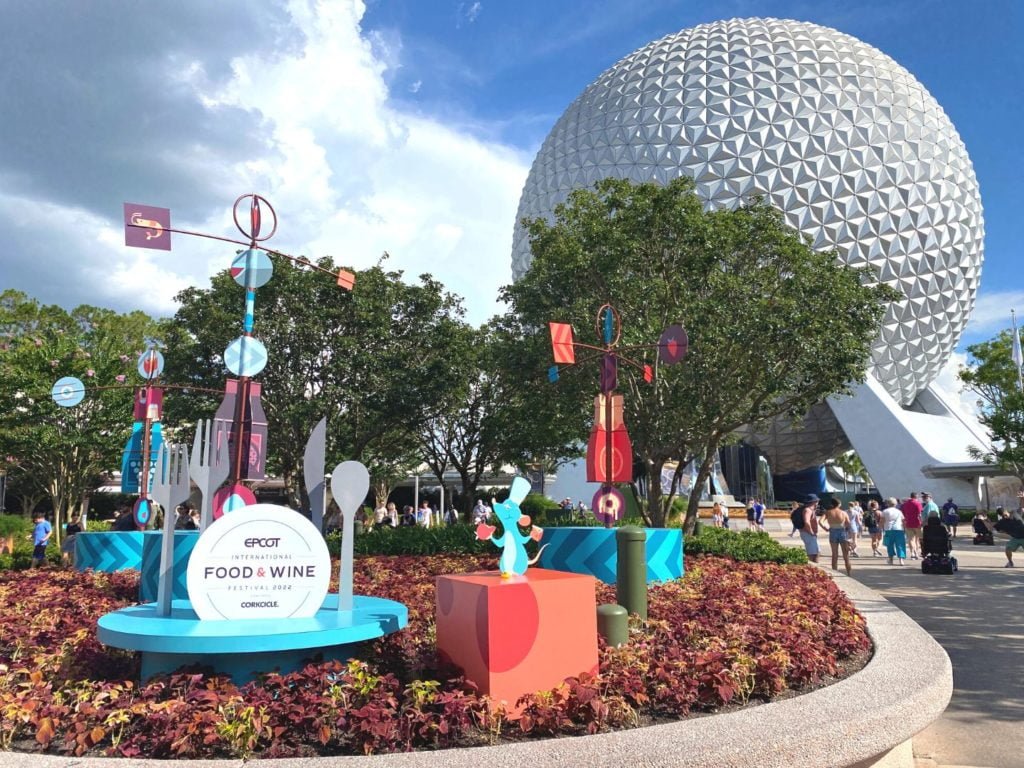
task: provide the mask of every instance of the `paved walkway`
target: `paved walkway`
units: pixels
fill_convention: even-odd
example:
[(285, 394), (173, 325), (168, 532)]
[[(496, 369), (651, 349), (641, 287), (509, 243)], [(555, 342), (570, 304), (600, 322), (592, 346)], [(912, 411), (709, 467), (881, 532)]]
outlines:
[[(995, 547), (973, 546), (963, 526), (953, 548), (961, 570), (953, 576), (921, 574), (919, 561), (908, 559), (906, 567), (889, 566), (884, 558), (871, 558), (869, 544), (857, 547), (863, 557), (853, 560), (853, 578), (881, 593), (931, 634), (947, 652), (952, 662), (954, 689), (951, 702), (939, 720), (914, 738), (914, 752), (919, 766), (1017, 768), (1024, 766), (1024, 571), (1024, 552), (1015, 553), (1015, 569), (1004, 569), (1005, 555), (998, 536)], [(799, 546), (799, 539), (787, 537), (791, 527), (788, 520), (768, 520), (769, 533), (783, 544)], [(821, 534), (822, 562), (830, 568), (830, 553), (826, 534)]]

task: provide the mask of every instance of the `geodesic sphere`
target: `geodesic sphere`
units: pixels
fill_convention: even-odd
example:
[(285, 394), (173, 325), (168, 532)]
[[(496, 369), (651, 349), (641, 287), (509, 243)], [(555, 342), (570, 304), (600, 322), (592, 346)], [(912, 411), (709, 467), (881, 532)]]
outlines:
[[(547, 137), (532, 166), (519, 204), (512, 256), (514, 278), (527, 270), (532, 255), (520, 219), (550, 216), (572, 189), (591, 186), (605, 176), (664, 183), (681, 175), (692, 177), (708, 208), (734, 207), (758, 193), (784, 212), (787, 223), (809, 236), (818, 249), (836, 248), (847, 264), (869, 268), (907, 298), (889, 307), (872, 350), (872, 372), (897, 401), (907, 406), (935, 378), (957, 343), (973, 306), (983, 258), (983, 218), (976, 177), (961, 139), (940, 106), (912, 75), (880, 51), (833, 29), (796, 21), (754, 18), (716, 22), (687, 29), (647, 45), (609, 68), (571, 104)], [(803, 436), (803, 455), (777, 456), (776, 472), (824, 460), (824, 444), (842, 445), (845, 438), (835, 423), (836, 435)], [(829, 432), (824, 414), (810, 429)]]

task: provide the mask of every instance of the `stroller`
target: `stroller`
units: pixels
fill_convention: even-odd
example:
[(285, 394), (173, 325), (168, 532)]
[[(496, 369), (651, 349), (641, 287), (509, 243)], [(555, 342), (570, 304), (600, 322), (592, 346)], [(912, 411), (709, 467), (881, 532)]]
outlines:
[(984, 518), (976, 517), (973, 520), (973, 528), (974, 534), (973, 545), (987, 545), (994, 546), (994, 538), (992, 530), (988, 527), (987, 522)]
[(939, 522), (938, 518), (931, 517), (922, 532), (922, 573), (951, 574), (958, 570), (957, 559), (951, 555), (951, 540), (948, 530)]

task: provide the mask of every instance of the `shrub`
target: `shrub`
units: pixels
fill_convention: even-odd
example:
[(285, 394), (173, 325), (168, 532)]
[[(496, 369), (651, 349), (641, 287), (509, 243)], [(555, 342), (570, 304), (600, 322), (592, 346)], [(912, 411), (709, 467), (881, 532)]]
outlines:
[(685, 552), (687, 556), (701, 554), (715, 555), (731, 557), (742, 562), (770, 562), (782, 564), (807, 564), (807, 558), (803, 549), (786, 547), (776, 542), (766, 532), (742, 531), (734, 531), (701, 525), (696, 534), (685, 538)]
[[(353, 547), (356, 555), (389, 555), (490, 554), (494, 552), (494, 546), (489, 542), (477, 540), (474, 527), (464, 524), (458, 524), (453, 526), (426, 528), (418, 526), (402, 526), (395, 528), (382, 526), (355, 537)], [(340, 554), (341, 532), (333, 532), (327, 536), (328, 549), (335, 558)]]
[(534, 523), (541, 526), (548, 524), (548, 518), (551, 513), (560, 511), (559, 505), (552, 500), (541, 494), (535, 493), (530, 493), (525, 498), (520, 505), (521, 510), (525, 515), (529, 515)]
[(23, 537), (31, 531), (32, 526), (31, 521), (19, 515), (7, 514), (2, 514), (0, 517), (0, 538), (17, 537)]

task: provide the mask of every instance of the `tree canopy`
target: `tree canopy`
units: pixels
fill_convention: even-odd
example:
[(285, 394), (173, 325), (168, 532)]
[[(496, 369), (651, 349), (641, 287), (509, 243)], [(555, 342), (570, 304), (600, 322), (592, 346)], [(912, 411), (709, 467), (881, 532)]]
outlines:
[[(268, 470), (281, 475), (294, 500), (306, 503), (300, 482), (302, 454), (311, 428), (323, 417), (328, 416), (328, 462), (353, 459), (366, 463), (377, 486), (405, 474), (418, 464), (417, 436), (422, 425), (438, 409), (452, 383), (447, 357), (452, 338), (462, 330), (460, 301), (427, 274), (415, 284), (406, 284), (400, 271), (387, 271), (380, 265), (358, 272), (355, 291), (343, 291), (321, 273), (306, 270), (282, 259), (274, 259), (274, 278), (257, 291), (254, 335), (266, 345), (270, 360), (257, 378), (262, 384), (262, 401), (269, 423)], [(226, 270), (213, 277), (209, 288), (188, 288), (177, 296), (181, 306), (166, 330), (168, 375), (179, 381), (222, 390), (227, 375), (222, 357), (226, 345), (240, 334), (244, 292)], [(212, 415), (220, 398), (209, 397), (183, 411), (169, 404), (168, 413), (182, 421)], [(321, 259), (317, 265), (334, 272), (337, 268), (330, 259)]]
[[(607, 178), (593, 189), (575, 191), (555, 211), (553, 222), (537, 219), (527, 222), (534, 259), (526, 275), (503, 291), (511, 309), (502, 323), (519, 336), (524, 367), (544, 405), (542, 420), (576, 440), (584, 441), (592, 399), (598, 390), (596, 365), (548, 385), (543, 371), (552, 361), (546, 326), (549, 321), (572, 323), (578, 340), (594, 343), (594, 315), (600, 305), (610, 301), (621, 313), (623, 345), (655, 344), (666, 326), (680, 322), (689, 334), (689, 354), (680, 365), (665, 367), (650, 352), (645, 359), (656, 369), (653, 385), (631, 369), (620, 367), (619, 388), (624, 393), (626, 425), (647, 482), (646, 522), (663, 526), (684, 465), (695, 458), (701, 467), (686, 513), (688, 531), (696, 519), (700, 490), (709, 475), (717, 449), (741, 427), (781, 416), (800, 418), (811, 405), (862, 380), (885, 307), (897, 295), (865, 271), (842, 265), (834, 252), (816, 252), (800, 234), (786, 226), (780, 213), (758, 198), (735, 210), (705, 211), (691, 181), (681, 178), (663, 186)], [(680, 466), (668, 494), (661, 493), (662, 468), (672, 459)]]
[[(20, 292), (8, 290), (0, 294), (0, 444), (0, 459), (14, 484), (31, 497), (50, 496), (57, 524), (90, 491), (100, 485), (103, 473), (116, 469), (132, 425), (133, 389), (137, 359), (144, 348), (144, 340), (158, 329), (154, 320), (140, 311), (126, 314), (84, 305), (69, 312), (57, 306), (44, 305)], [(86, 384), (85, 400), (73, 408), (61, 408), (50, 398), (53, 384), (63, 376), (75, 376)]]
[(538, 423), (536, 415), (544, 407), (533, 398), (534, 385), (523, 379), (521, 345), (498, 324), (487, 324), (477, 329), (466, 326), (458, 333), (449, 348), (449, 361), (453, 383), (439, 407), (423, 425), (419, 441), (426, 463), (439, 475), (446, 466), (459, 474), (461, 487), (460, 510), (469, 516), (478, 487), (486, 472), (496, 470), (506, 463), (525, 471), (536, 464), (551, 470), (559, 461), (577, 455), (576, 447), (553, 431), (549, 422)]
[(1020, 388), (1017, 367), (1012, 354), (1013, 342), (1012, 331), (1007, 329), (992, 339), (968, 347), (968, 367), (962, 369), (959, 375), (961, 381), (979, 397), (980, 421), (989, 431), (993, 444), (991, 451), (975, 445), (969, 448), (972, 454), (985, 462), (994, 464), (1024, 482), (1024, 395)]

